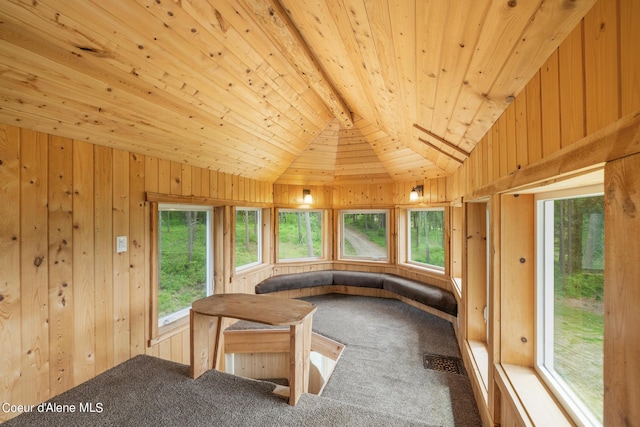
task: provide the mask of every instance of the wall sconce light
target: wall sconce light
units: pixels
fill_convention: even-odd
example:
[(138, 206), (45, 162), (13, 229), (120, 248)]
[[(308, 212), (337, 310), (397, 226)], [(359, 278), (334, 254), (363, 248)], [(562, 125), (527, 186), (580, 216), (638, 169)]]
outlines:
[(409, 200), (412, 202), (418, 201), (419, 197), (423, 196), (423, 185), (419, 185), (417, 186), (412, 188), (411, 192), (410, 193)]
[(309, 204), (313, 203), (313, 197), (312, 197), (310, 189), (303, 189), (303, 201), (305, 204)]

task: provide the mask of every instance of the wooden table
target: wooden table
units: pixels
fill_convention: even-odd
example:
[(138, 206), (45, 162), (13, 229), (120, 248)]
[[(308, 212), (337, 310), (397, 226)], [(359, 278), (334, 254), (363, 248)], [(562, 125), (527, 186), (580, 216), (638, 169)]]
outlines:
[[(309, 358), (312, 330), (312, 318), (317, 306), (303, 300), (286, 299), (264, 295), (240, 294), (217, 294), (193, 302), (190, 314), (191, 333), (190, 372), (191, 378), (197, 378), (209, 369), (219, 369), (223, 354), (221, 343), (221, 326), (222, 318), (227, 317), (278, 326), (290, 326), (290, 334), (289, 405), (296, 405), (301, 394), (308, 391), (309, 377)], [(212, 341), (209, 337), (215, 337)]]

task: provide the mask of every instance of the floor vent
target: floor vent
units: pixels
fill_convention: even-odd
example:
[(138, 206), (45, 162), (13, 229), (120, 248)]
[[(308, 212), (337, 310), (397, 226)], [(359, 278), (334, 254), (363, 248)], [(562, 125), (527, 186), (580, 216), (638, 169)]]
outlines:
[(461, 359), (431, 354), (425, 354), (423, 360), (424, 368), (444, 372), (458, 374), (462, 375), (466, 375), (463, 363)]

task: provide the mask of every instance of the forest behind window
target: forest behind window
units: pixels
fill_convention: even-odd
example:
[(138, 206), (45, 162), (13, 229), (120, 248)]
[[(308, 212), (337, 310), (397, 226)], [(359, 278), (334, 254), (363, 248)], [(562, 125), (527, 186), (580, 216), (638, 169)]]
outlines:
[(261, 239), (261, 209), (237, 208), (236, 213), (235, 244), (235, 259), (236, 269), (244, 268), (258, 264), (262, 262)]
[(412, 210), (408, 211), (409, 218), (408, 225), (408, 261), (417, 263), (440, 269), (444, 269), (445, 256), (444, 209), (439, 209), (417, 210)]
[(542, 353), (539, 362), (561, 394), (567, 397), (586, 417), (595, 419), (596, 423), (603, 423), (603, 403), (604, 271), (604, 196), (590, 196), (543, 201), (544, 219), (544, 234), (540, 235), (540, 246), (544, 252), (543, 279), (540, 304), (543, 310), (541, 314), (543, 337)]
[(280, 210), (278, 216), (278, 260), (292, 260), (314, 258), (319, 258), (323, 256), (322, 251), (322, 211), (302, 210)]
[(159, 209), (158, 238), (158, 265), (159, 269), (158, 298), (158, 319), (159, 326), (163, 326), (187, 314), (192, 302), (202, 298), (212, 293), (212, 278), (211, 209), (205, 208), (161, 208)]

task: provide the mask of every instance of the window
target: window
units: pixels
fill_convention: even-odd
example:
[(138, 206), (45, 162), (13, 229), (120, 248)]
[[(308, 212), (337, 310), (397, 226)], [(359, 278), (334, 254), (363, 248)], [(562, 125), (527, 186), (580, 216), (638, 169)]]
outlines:
[(158, 252), (157, 256), (158, 272), (157, 307), (158, 326), (162, 328), (188, 315), (192, 302), (212, 294), (213, 289), (212, 218), (213, 212), (211, 207), (159, 204), (158, 209)]
[(451, 239), (450, 274), (459, 295), (461, 295), (462, 289), (462, 251), (464, 247), (463, 216), (463, 207), (453, 206), (451, 209)]
[(262, 261), (261, 209), (253, 208), (236, 208), (236, 215), (235, 238), (235, 259), (236, 269), (241, 269), (246, 268), (260, 264)]
[(280, 209), (278, 215), (278, 259), (281, 261), (286, 261), (319, 258), (323, 257), (323, 216), (322, 211), (316, 210), (300, 210)]
[(407, 223), (408, 227), (407, 233), (408, 257), (408, 261), (444, 271), (445, 255), (444, 208), (437, 208), (435, 209), (408, 210), (409, 219)]
[(388, 222), (389, 218), (388, 211), (384, 210), (372, 210), (370, 211), (343, 211), (341, 214), (341, 245), (340, 252), (342, 258), (381, 261), (388, 260), (389, 256), (388, 252), (389, 230)]
[(557, 198), (551, 197), (538, 201), (537, 257), (538, 261), (537, 288), (538, 310), (538, 341), (537, 368), (545, 380), (570, 413), (582, 423), (589, 425), (601, 425), (603, 421), (603, 339), (604, 335), (603, 318), (604, 262), (604, 199), (603, 195), (574, 194)]

